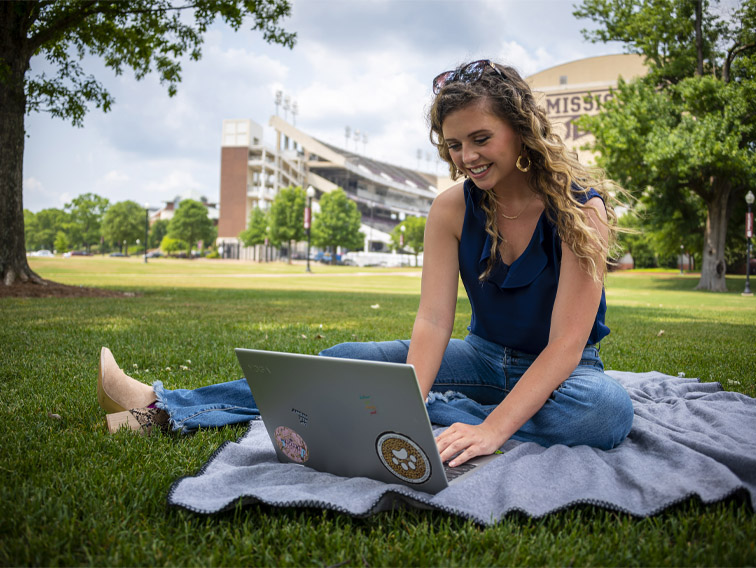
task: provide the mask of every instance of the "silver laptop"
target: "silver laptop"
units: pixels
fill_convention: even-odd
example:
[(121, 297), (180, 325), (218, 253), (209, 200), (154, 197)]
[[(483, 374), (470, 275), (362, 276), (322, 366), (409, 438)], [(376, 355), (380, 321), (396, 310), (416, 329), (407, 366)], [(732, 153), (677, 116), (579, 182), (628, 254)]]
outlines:
[(321, 471), (347, 477), (367, 477), (390, 483), (397, 483), (430, 493), (436, 493), (477, 470), (497, 455), (481, 457), (453, 469), (442, 464), (423, 399), (412, 365), (314, 356), (236, 348), (236, 353), (266, 428), (280, 461), (297, 463)]

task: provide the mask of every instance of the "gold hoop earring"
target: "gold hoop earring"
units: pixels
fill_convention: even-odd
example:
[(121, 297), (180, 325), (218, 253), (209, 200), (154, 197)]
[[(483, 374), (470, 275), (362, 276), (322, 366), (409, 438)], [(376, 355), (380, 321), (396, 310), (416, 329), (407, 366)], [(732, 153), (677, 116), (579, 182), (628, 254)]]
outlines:
[(516, 163), (516, 167), (523, 173), (528, 172), (531, 166), (531, 162), (530, 158), (526, 156), (526, 157), (528, 161), (526, 166), (521, 165), (522, 153), (517, 159)]

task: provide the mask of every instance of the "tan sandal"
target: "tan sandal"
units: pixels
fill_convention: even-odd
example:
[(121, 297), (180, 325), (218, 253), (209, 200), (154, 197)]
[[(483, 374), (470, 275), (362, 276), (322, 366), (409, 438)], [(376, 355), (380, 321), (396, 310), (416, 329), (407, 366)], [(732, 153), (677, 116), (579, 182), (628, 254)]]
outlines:
[(155, 429), (159, 429), (165, 432), (169, 430), (169, 416), (164, 410), (153, 407), (151, 408), (138, 408), (127, 411), (108, 414), (106, 420), (108, 431), (113, 434), (124, 428), (128, 430), (132, 430), (144, 435), (150, 435)]
[(149, 406), (157, 400), (154, 390), (150, 386), (140, 382), (128, 376), (118, 366), (112, 354), (108, 348), (102, 346), (100, 358), (97, 386), (97, 396), (99, 405), (109, 413), (116, 413)]

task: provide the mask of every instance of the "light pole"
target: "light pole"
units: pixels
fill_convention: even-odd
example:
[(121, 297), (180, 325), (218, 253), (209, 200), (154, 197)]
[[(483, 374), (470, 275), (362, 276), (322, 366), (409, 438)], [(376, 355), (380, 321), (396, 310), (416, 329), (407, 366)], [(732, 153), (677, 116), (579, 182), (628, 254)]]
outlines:
[(751, 241), (753, 234), (753, 214), (751, 210), (751, 207), (754, 202), (754, 195), (750, 189), (745, 198), (747, 204), (746, 225), (746, 242), (747, 240), (746, 249), (747, 254), (746, 263), (746, 277), (745, 288), (742, 294), (744, 296), (751, 296), (753, 295), (750, 289), (750, 263)]
[(306, 232), (307, 240), (306, 267), (306, 272), (311, 272), (310, 263), (310, 245), (311, 229), (312, 207), (312, 200), (315, 195), (315, 190), (310, 184), (306, 191), (307, 203), (304, 216), (304, 227)]
[(680, 246), (680, 274), (682, 275), (684, 274), (683, 270), (684, 252), (684, 246), (682, 243)]
[(147, 263), (148, 261), (147, 252), (148, 244), (149, 222), (149, 204), (145, 203), (145, 234), (144, 247), (145, 245), (144, 252), (144, 262)]

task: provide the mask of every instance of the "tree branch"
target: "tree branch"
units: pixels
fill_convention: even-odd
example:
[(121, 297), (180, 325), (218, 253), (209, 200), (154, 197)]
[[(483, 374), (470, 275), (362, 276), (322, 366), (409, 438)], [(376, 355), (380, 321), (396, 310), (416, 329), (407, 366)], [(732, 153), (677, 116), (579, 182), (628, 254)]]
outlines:
[[(39, 49), (59, 36), (72, 27), (74, 27), (91, 16), (103, 12), (96, 0), (90, 0), (85, 4), (89, 4), (89, 8), (78, 9), (71, 11), (65, 12), (62, 17), (55, 21), (50, 26), (41, 29), (29, 38), (30, 55), (33, 55)], [(116, 4), (115, 0), (111, 0), (111, 3)], [(41, 13), (38, 10), (37, 17)]]
[[(40, 48), (63, 32), (91, 16), (99, 14), (125, 15), (179, 11), (196, 8), (200, 5), (196, 2), (181, 6), (166, 6), (157, 8), (130, 9), (131, 4), (121, 0), (87, 0), (81, 4), (85, 8), (78, 8), (68, 12), (61, 18), (48, 27), (33, 35), (29, 40), (32, 54)], [(52, 1), (38, 4), (35, 16), (39, 15), (40, 10), (43, 6), (56, 4)], [(113, 10), (114, 6), (119, 8)]]
[(722, 80), (725, 84), (730, 82), (730, 72), (732, 63), (738, 55), (750, 49), (756, 48), (756, 42), (752, 42), (747, 44), (741, 44), (737, 43), (729, 50), (728, 50), (726, 59), (723, 65), (722, 74)]

